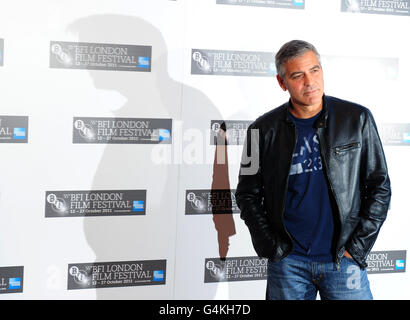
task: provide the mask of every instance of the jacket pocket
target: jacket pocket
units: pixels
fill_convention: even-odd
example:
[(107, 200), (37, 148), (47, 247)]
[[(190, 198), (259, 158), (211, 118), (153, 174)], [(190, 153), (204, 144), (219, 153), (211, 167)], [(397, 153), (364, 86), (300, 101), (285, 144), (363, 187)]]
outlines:
[(354, 142), (352, 143), (347, 144), (340, 146), (334, 147), (333, 149), (335, 154), (337, 155), (345, 153), (352, 150), (357, 149), (361, 147), (361, 143), (359, 142)]

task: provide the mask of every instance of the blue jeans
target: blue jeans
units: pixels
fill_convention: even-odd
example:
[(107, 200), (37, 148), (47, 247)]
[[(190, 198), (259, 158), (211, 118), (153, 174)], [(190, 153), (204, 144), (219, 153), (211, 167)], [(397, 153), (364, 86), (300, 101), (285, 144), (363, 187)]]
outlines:
[(373, 300), (368, 281), (366, 270), (362, 270), (354, 260), (343, 256), (338, 271), (335, 263), (311, 262), (301, 260), (291, 257), (287, 257), (278, 262), (268, 260), (268, 273), (266, 299), (271, 300), (315, 300), (318, 291), (322, 300)]

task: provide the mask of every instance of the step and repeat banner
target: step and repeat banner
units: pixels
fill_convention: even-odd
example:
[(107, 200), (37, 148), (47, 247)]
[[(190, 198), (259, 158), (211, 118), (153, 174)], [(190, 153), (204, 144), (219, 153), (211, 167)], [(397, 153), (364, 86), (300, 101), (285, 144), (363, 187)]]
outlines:
[(4, 0), (0, 14), (0, 299), (265, 299), (267, 261), (257, 257), (234, 197), (246, 129), (257, 117), (288, 100), (288, 96), (277, 84), (274, 57), (282, 44), (295, 38), (312, 42), (320, 52), (324, 73), (326, 94), (359, 103), (369, 108), (375, 117), (384, 146), (391, 177), (393, 195), (388, 217), (368, 258), (368, 272), (374, 299), (409, 299), (410, 278), (406, 269), (410, 241), (407, 186), (410, 178), (410, 106), (408, 97), (410, 64), (410, 46), (405, 33), (410, 29), (410, 0), (160, 0), (16, 1)]

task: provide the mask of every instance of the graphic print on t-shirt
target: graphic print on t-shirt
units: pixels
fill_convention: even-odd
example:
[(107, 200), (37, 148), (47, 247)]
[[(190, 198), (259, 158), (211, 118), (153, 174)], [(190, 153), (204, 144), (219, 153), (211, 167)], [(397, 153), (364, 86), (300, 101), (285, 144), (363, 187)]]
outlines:
[(293, 156), (293, 162), (290, 171), (290, 175), (294, 175), (299, 174), (322, 170), (322, 166), (319, 147), (319, 142), (316, 133), (312, 136), (307, 135), (302, 138), (303, 143), (297, 145), (297, 149)]

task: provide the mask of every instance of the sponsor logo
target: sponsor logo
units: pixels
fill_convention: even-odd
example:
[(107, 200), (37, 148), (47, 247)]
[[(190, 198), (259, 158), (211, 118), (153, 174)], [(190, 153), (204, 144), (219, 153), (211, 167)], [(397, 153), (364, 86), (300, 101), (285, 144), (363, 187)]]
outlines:
[(145, 201), (133, 201), (133, 212), (141, 212), (145, 210)]
[(204, 75), (221, 75), (244, 76), (254, 76), (271, 77), (276, 74), (276, 70), (274, 62), (274, 54), (270, 52), (229, 51), (223, 50), (196, 49), (192, 49), (191, 60), (191, 74)]
[(133, 118), (117, 118), (75, 117), (73, 120), (73, 143), (130, 144), (157, 144), (159, 143), (172, 144), (172, 119)]
[(7, 288), (13, 290), (20, 289), (21, 287), (21, 279), (19, 278), (9, 278), (9, 288)]
[(67, 217), (90, 216), (112, 216), (135, 215), (145, 215), (146, 190), (102, 190), (96, 191), (46, 191), (45, 213), (45, 217)]
[(148, 57), (138, 57), (138, 66), (139, 68), (143, 68), (147, 69), (150, 68), (150, 58)]
[(28, 116), (0, 116), (0, 143), (28, 143)]
[(396, 260), (396, 265), (395, 269), (398, 270), (405, 270), (405, 260)]
[(90, 43), (83, 43), (56, 41), (50, 41), (50, 68), (81, 69), (103, 70), (124, 71), (132, 71), (151, 72), (151, 46), (130, 45), (118, 44)]
[(160, 282), (164, 281), (164, 270), (155, 270), (153, 273), (153, 281), (156, 282)]
[(24, 128), (14, 128), (14, 133), (13, 138), (16, 139), (26, 139), (26, 129)]
[(220, 258), (209, 258), (205, 259), (204, 278), (204, 283), (219, 282), (241, 281), (258, 280), (267, 280), (267, 264), (268, 260), (265, 258), (261, 258), (249, 256), (250, 257), (234, 257), (221, 260)]
[(186, 190), (185, 215), (210, 214), (224, 214), (241, 213), (236, 203), (235, 195), (235, 190), (223, 189), (215, 189), (211, 190)]
[(162, 285), (166, 283), (166, 260), (149, 260), (145, 261), (131, 261), (109, 262), (82, 263), (68, 264), (68, 290), (96, 288), (117, 287), (137, 286), (158, 285)]
[(171, 133), (170, 130), (166, 129), (158, 129), (158, 140), (159, 142), (164, 141), (169, 141), (171, 137)]
[(403, 134), (403, 138), (402, 142), (408, 144), (406, 143), (410, 143), (410, 132), (404, 132)]
[(367, 265), (367, 271), (369, 274), (374, 273), (390, 273), (405, 272), (406, 258), (406, 250), (398, 250), (394, 251), (374, 251), (369, 254), (366, 261)]

